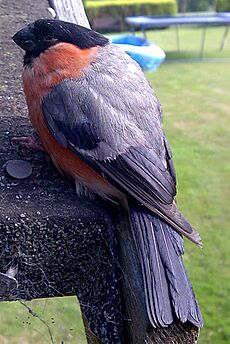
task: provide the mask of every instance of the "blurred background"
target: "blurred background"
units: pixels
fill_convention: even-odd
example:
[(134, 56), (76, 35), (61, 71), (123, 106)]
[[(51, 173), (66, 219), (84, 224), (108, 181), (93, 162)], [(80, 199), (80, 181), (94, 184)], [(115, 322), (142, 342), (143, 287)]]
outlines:
[[(200, 47), (203, 37), (204, 25), (181, 25), (179, 29), (180, 46), (178, 50), (178, 33), (174, 26), (146, 30), (146, 35), (150, 45), (155, 44), (164, 51), (166, 56), (155, 71), (145, 71), (147, 77), (158, 95), (164, 111), (164, 127), (172, 149), (178, 178), (178, 203), (181, 210), (195, 227), (199, 229), (205, 246), (202, 250), (185, 240), (185, 250), (184, 261), (191, 279), (204, 316), (204, 327), (201, 332), (199, 344), (225, 344), (230, 343), (230, 220), (230, 209), (229, 205), (230, 193), (229, 183), (230, 175), (229, 149), (230, 145), (229, 125), (230, 115), (230, 47), (226, 25), (216, 25), (215, 23), (207, 28), (205, 39), (204, 56), (200, 57)], [(81, 344), (86, 343), (80, 312), (75, 297), (39, 300), (24, 303), (16, 302), (1, 302), (0, 313), (0, 344), (16, 344), (74, 343)], [(91, 24), (93, 28), (112, 37), (120, 35), (130, 35), (130, 28), (124, 20), (126, 16), (199, 15), (211, 15), (222, 12), (230, 12), (230, 0), (224, 0), (146, 0), (86, 0), (84, 4)], [(143, 32), (137, 32), (137, 37), (143, 37)], [(224, 47), (219, 48), (224, 37)]]

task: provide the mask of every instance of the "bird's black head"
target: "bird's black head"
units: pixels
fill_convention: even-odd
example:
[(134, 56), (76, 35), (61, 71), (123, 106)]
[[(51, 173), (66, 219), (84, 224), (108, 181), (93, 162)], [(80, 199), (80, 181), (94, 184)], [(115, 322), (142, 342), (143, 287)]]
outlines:
[(40, 19), (30, 24), (16, 33), (12, 38), (16, 44), (25, 50), (26, 54), (24, 60), (25, 64), (30, 63), (31, 59), (38, 56), (47, 49), (51, 46), (61, 42), (70, 43), (77, 46), (81, 49), (91, 48), (97, 46), (105, 46), (109, 41), (106, 37), (94, 31), (75, 24), (59, 20), (51, 19)]

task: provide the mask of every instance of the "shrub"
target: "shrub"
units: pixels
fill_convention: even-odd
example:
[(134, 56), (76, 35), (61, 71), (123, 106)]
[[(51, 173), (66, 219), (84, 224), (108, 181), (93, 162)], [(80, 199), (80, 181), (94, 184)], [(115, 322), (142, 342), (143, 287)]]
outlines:
[(230, 1), (228, 0), (217, 0), (216, 3), (216, 11), (219, 12), (230, 12)]
[(176, 13), (176, 0), (93, 0), (89, 0), (85, 2), (85, 6), (88, 17), (91, 22), (94, 18), (109, 17), (115, 18), (120, 20), (125, 17), (128, 16), (147, 15), (151, 16), (160, 15), (172, 15)]

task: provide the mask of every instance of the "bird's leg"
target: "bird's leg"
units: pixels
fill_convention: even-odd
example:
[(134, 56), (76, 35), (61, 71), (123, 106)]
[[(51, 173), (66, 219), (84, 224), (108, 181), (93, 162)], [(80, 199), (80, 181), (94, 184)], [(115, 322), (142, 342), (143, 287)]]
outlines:
[(38, 140), (34, 135), (32, 135), (28, 136), (14, 137), (11, 139), (11, 144), (16, 145), (17, 145), (21, 148), (28, 149), (32, 149), (38, 151), (44, 151), (44, 149)]

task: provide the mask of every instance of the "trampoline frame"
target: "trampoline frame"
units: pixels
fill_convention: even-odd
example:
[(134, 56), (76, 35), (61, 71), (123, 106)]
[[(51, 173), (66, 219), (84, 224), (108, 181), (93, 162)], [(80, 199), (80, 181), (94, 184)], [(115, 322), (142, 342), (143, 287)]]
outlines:
[(141, 30), (145, 38), (147, 38), (146, 29), (155, 28), (161, 28), (169, 26), (176, 26), (176, 33), (177, 51), (180, 52), (181, 48), (179, 31), (180, 25), (204, 25), (201, 41), (200, 54), (200, 58), (204, 58), (204, 54), (206, 35), (206, 30), (208, 26), (212, 24), (215, 25), (219, 24), (220, 25), (226, 26), (221, 41), (219, 50), (222, 51), (225, 47), (229, 31), (230, 21), (230, 12), (225, 12), (227, 13), (223, 13), (204, 15), (171, 16), (153, 17), (144, 16), (126, 17), (125, 22), (129, 25), (133, 34), (135, 35), (137, 29)]

